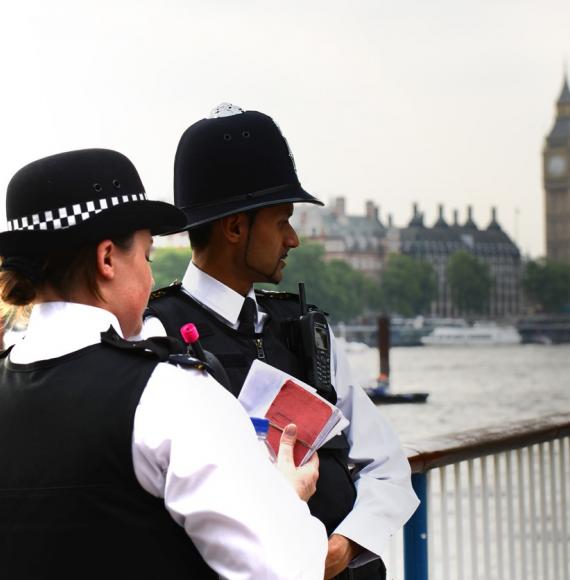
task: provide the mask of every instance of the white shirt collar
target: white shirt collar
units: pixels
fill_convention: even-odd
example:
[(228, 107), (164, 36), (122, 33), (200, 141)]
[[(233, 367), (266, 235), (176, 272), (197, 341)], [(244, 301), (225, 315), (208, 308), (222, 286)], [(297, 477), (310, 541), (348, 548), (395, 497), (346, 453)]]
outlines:
[[(197, 266), (190, 262), (183, 279), (182, 284), (184, 290), (200, 303), (211, 311), (222, 317), (229, 325), (235, 328), (238, 326), (238, 318), (245, 299), (243, 296), (216, 279), (202, 271)], [(254, 289), (252, 287), (247, 296), (252, 298), (257, 305)], [(259, 322), (259, 310), (258, 312), (258, 324)]]
[(38, 304), (33, 307), (24, 338), (17, 341), (10, 354), (11, 362), (25, 364), (40, 360), (45, 360), (62, 356), (100, 342), (100, 333), (108, 329), (111, 324), (122, 337), (121, 327), (116, 316), (107, 310), (82, 304), (56, 301)]

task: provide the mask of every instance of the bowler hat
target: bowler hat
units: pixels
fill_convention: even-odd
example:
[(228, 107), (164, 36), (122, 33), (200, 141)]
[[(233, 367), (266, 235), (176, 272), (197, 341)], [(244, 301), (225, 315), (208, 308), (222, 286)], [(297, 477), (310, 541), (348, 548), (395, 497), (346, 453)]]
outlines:
[(224, 103), (214, 110), (213, 115), (190, 126), (182, 135), (176, 153), (174, 171), (174, 197), (176, 206), (184, 211), (188, 220), (187, 229), (236, 213), (266, 206), (295, 202), (306, 202), (323, 205), (320, 201), (304, 190), (298, 179), (292, 155), (287, 143), (280, 130), (272, 118), (258, 111), (244, 111), (237, 107)]
[(154, 234), (164, 234), (182, 228), (186, 221), (182, 212), (167, 203), (147, 200), (143, 185), (136, 169), (130, 160), (119, 152), (105, 149), (86, 149), (57, 154), (33, 162), (25, 166), (14, 175), (8, 186), (6, 200), (7, 231), (0, 233), (0, 256), (23, 255), (42, 255), (49, 251), (73, 244), (79, 245), (125, 234), (138, 229), (149, 229)]

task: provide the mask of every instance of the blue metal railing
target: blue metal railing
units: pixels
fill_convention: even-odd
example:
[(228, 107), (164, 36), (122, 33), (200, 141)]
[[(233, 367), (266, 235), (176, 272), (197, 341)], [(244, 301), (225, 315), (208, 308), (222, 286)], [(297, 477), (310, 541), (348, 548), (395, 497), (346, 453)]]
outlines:
[(404, 529), (404, 571), (406, 580), (428, 580), (428, 536), (427, 503), (428, 499), (427, 490), (427, 473), (417, 473), (412, 475), (412, 484), (417, 495), (420, 501), (420, 505), (406, 525)]
[[(412, 468), (412, 484), (421, 504), (403, 529), (404, 543), (403, 563), (405, 580), (430, 580), (429, 571), (441, 578), (534, 577), (538, 579), (551, 578), (548, 569), (554, 567), (556, 571), (555, 578), (570, 578), (570, 507), (570, 471), (567, 460), (570, 455), (570, 413), (561, 413), (527, 421), (518, 422), (437, 437), (409, 447), (408, 457)], [(428, 530), (428, 510), (430, 501), (434, 502), (432, 516), (435, 530)], [(445, 473), (449, 466), (454, 466), (452, 486), (447, 488)], [(468, 503), (467, 519), (462, 515), (461, 502)], [(446, 517), (450, 518), (453, 535), (449, 535)], [(532, 482), (539, 476), (542, 483), (540, 489)], [(487, 459), (494, 456), (493, 468), (488, 468)], [(528, 568), (529, 557), (532, 562), (532, 577)], [(462, 466), (467, 473), (466, 481), (461, 474)], [(503, 519), (509, 524), (506, 529), (501, 526)], [(543, 572), (534, 560), (541, 560)], [(433, 541), (428, 543), (428, 533), (432, 533)], [(429, 562), (429, 543), (433, 562)], [(535, 546), (537, 542), (541, 544), (542, 552)], [(400, 577), (397, 572), (389, 578)], [(496, 525), (489, 523), (494, 518)]]

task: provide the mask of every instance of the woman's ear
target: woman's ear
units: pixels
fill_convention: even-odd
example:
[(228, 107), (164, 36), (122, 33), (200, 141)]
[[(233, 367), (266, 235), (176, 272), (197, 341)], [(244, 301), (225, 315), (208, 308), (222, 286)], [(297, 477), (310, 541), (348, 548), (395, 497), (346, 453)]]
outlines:
[(114, 279), (115, 275), (114, 253), (115, 247), (114, 243), (110, 240), (104, 240), (97, 245), (96, 253), (97, 267), (98, 274), (105, 280), (110, 280)]

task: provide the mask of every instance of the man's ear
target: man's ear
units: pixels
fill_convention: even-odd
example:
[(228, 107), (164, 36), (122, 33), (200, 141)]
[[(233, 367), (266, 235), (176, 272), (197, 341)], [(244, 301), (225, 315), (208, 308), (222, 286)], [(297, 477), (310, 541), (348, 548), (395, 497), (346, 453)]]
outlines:
[(114, 243), (110, 240), (104, 240), (97, 245), (96, 253), (97, 267), (98, 274), (105, 280), (110, 280), (114, 279), (115, 275), (114, 253), (115, 247)]
[(221, 218), (219, 221), (220, 230), (223, 236), (231, 243), (239, 243), (247, 235), (249, 228), (249, 217), (243, 212)]

